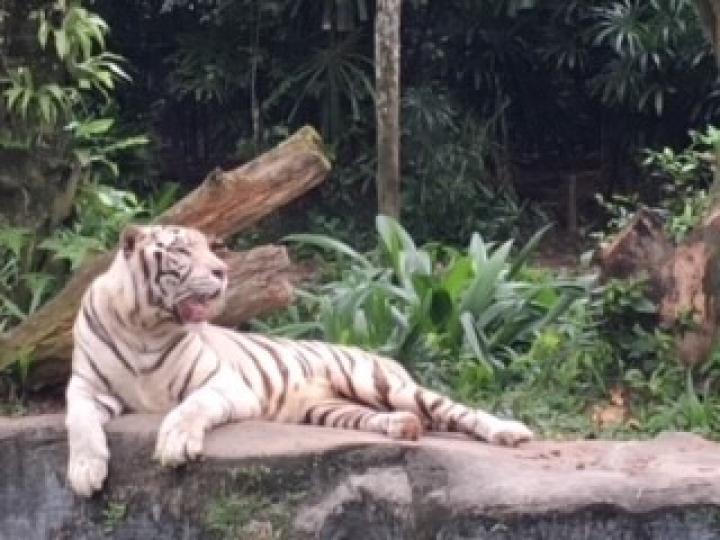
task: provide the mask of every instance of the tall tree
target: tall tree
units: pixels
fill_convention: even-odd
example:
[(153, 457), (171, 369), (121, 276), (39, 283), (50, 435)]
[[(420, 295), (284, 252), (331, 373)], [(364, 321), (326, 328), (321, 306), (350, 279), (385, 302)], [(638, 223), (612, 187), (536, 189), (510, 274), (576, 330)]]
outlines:
[[(705, 31), (706, 35), (715, 55), (716, 62), (720, 68), (720, 0), (696, 0), (696, 4), (699, 16)], [(711, 193), (713, 200), (713, 206), (720, 206), (720, 148), (715, 148), (715, 154), (714, 181), (711, 187)]]
[(377, 5), (375, 35), (377, 150), (377, 171), (376, 180), (379, 212), (396, 218), (400, 216), (400, 38), (401, 0), (378, 0)]
[(717, 60), (720, 64), (720, 0), (696, 0), (699, 15), (706, 32), (708, 39), (712, 46)]

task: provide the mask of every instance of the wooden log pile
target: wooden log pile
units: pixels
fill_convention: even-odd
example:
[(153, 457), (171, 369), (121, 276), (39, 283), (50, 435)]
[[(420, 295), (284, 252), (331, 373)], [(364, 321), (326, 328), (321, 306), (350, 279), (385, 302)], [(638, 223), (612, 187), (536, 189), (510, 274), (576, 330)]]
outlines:
[[(201, 185), (157, 218), (156, 223), (190, 226), (219, 237), (224, 237), (240, 232), (275, 210), (316, 186), (326, 178), (331, 164), (323, 151), (320, 136), (311, 128), (305, 127), (276, 147), (244, 165), (230, 171), (214, 170), (205, 179)], [(69, 371), (72, 343), (71, 328), (82, 296), (88, 284), (110, 265), (114, 252), (99, 255), (85, 262), (74, 274), (63, 289), (50, 301), (22, 323), (0, 336), (0, 370), (23, 358), (31, 360), (28, 383), (34, 387), (60, 382), (66, 378)], [(308, 273), (292, 263), (284, 247), (269, 245), (242, 252), (228, 253), (229, 279), (228, 302), (217, 322), (230, 326), (236, 326), (255, 316), (287, 306), (294, 300), (293, 286)]]

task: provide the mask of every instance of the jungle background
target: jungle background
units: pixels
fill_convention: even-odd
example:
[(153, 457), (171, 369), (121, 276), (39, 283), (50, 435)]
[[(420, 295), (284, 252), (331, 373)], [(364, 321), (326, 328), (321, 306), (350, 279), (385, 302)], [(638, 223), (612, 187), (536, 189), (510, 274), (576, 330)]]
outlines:
[[(456, 397), (522, 419), (549, 436), (644, 436), (668, 429), (688, 429), (713, 437), (720, 436), (720, 350), (690, 365), (679, 360), (675, 343), (679, 329), (659, 326), (657, 308), (642, 279), (598, 279), (591, 253), (629, 222), (639, 208), (656, 208), (671, 239), (681, 243), (702, 220), (712, 204), (713, 165), (719, 145), (720, 88), (712, 45), (691, 0), (556, 1), (548, 0), (407, 0), (402, 3), (400, 45), (400, 141), (401, 201), (398, 220), (378, 215), (374, 48), (376, 4), (371, 0), (0, 0), (0, 331), (7, 331), (31, 317), (90, 255), (112, 247), (125, 223), (150, 220), (196, 186), (214, 167), (231, 168), (254, 158), (307, 123), (319, 130), (333, 166), (326, 182), (231, 241), (237, 248), (282, 241), (315, 271), (291, 308), (248, 323), (249, 328), (295, 337), (309, 336), (373, 349), (401, 360), (421, 380)], [(7, 364), (0, 383), (3, 410), (9, 414), (43, 409), (35, 404), (59, 391), (27, 385), (34, 363), (30, 352)]]

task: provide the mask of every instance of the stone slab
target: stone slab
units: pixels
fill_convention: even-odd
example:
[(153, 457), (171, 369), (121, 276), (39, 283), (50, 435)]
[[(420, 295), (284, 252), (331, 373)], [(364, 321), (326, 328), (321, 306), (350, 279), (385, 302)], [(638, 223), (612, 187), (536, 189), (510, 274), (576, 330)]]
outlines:
[(220, 427), (208, 435), (204, 460), (175, 470), (163, 469), (150, 460), (160, 416), (127, 415), (108, 424), (112, 455), (109, 480), (103, 492), (89, 501), (77, 500), (64, 483), (66, 448), (62, 415), (45, 415), (0, 420), (0, 539), (69, 538), (229, 538), (575, 538), (720, 538), (720, 445), (688, 433), (668, 433), (646, 441), (535, 441), (516, 448), (501, 448), (460, 437), (429, 435), (417, 442), (399, 443), (374, 434), (317, 427), (248, 422)]

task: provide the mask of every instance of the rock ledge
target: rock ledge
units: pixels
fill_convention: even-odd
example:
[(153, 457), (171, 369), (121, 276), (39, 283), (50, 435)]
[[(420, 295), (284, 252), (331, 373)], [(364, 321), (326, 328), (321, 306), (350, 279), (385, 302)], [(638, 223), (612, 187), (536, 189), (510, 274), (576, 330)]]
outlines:
[(625, 442), (597, 441), (560, 442), (538, 441), (513, 449), (499, 448), (461, 438), (426, 436), (421, 442), (400, 444), (369, 433), (253, 422), (224, 426), (208, 435), (205, 460), (174, 470), (163, 469), (150, 460), (159, 417), (130, 414), (111, 423), (108, 428), (112, 455), (109, 480), (103, 492), (87, 502), (76, 499), (65, 485), (66, 443), (61, 415), (51, 415), (0, 420), (0, 539), (95, 538), (140, 539), (212, 538), (273, 539), (468, 539), (595, 538), (720, 539), (720, 446), (690, 434), (668, 433), (649, 441)]

